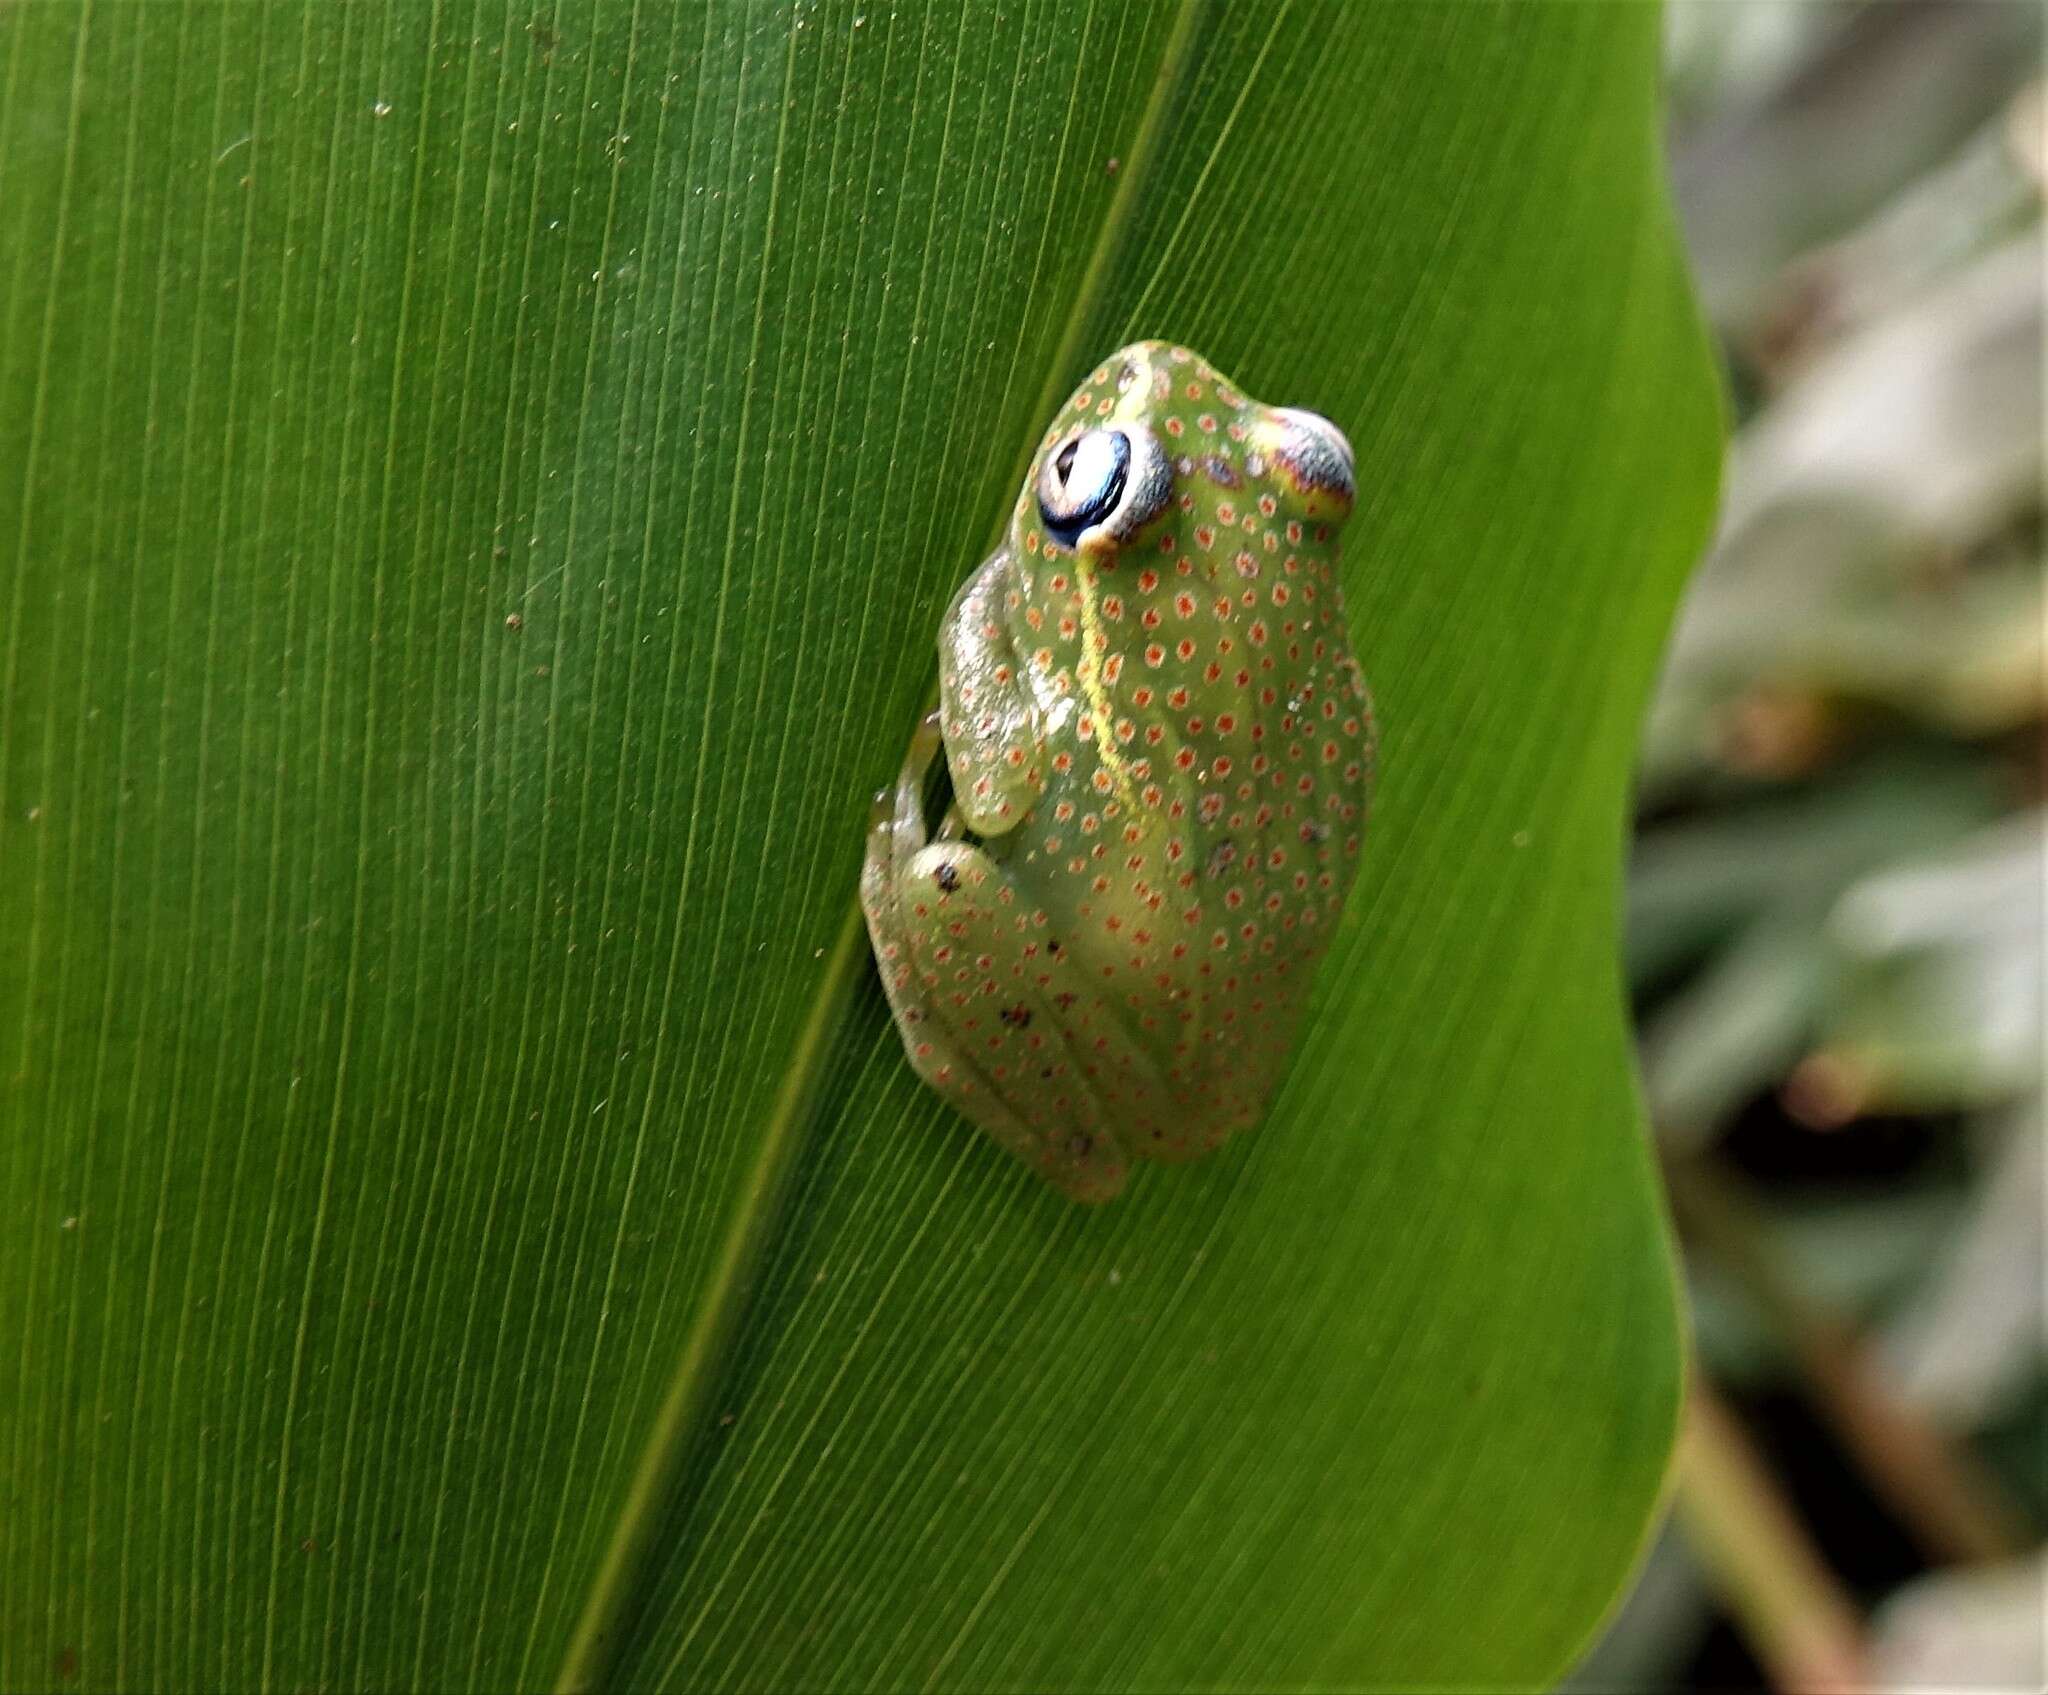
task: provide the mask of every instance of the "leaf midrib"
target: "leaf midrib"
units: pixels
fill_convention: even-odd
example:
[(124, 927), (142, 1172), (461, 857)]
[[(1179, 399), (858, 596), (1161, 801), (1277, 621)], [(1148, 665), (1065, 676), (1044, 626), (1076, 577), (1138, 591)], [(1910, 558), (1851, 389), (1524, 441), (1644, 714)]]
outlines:
[[(757, 1270), (779, 1222), (803, 1128), (810, 1122), (831, 1041), (854, 989), (865, 954), (865, 925), (857, 902), (849, 905), (820, 977), (712, 1271), (635, 1467), (605, 1551), (577, 1619), (554, 1686), (559, 1695), (584, 1695), (608, 1685), (634, 1598), (641, 1589), (671, 1490), (755, 1290)], [(1068, 385), (1120, 243), (1131, 227), (1142, 180), (1151, 167), (1173, 94), (1185, 81), (1202, 28), (1217, 0), (1181, 0), (1154, 80), (1031, 417), (1049, 417)], [(1021, 482), (1036, 441), (1026, 441), (1006, 488)], [(771, 197), (766, 241), (773, 243), (775, 208)], [(991, 547), (1000, 535), (1001, 516), (991, 527)]]

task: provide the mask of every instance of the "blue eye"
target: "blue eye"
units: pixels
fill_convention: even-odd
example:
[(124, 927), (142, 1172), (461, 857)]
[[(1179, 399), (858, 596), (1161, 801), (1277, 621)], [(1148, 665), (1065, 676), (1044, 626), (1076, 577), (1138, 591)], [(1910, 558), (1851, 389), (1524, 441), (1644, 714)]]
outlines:
[(1105, 520), (1115, 511), (1126, 487), (1132, 456), (1130, 439), (1122, 430), (1093, 430), (1069, 440), (1045, 461), (1039, 478), (1038, 499), (1041, 518), (1052, 538), (1071, 548), (1084, 530)]

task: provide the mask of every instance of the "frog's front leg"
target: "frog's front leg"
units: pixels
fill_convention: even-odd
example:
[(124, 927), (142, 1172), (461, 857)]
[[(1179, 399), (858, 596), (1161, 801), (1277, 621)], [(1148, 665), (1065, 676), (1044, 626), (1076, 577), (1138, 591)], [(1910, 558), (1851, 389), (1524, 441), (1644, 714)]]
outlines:
[(957, 802), (968, 827), (985, 838), (1015, 829), (1035, 803), (1044, 786), (1044, 745), (1038, 710), (1010, 635), (1008, 617), (1018, 592), (1017, 573), (1007, 548), (999, 548), (965, 583), (949, 609), (940, 630), (940, 723)]

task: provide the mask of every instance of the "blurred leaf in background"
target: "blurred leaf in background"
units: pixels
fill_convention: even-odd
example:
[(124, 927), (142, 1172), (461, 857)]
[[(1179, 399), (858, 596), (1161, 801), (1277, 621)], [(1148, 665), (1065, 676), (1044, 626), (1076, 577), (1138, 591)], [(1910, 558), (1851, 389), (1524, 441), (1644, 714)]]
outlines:
[[(0, 1202), (0, 1686), (227, 1688), (1105, 1688), (1536, 1684), (1568, 1662), (1626, 1577), (1663, 1484), (1681, 1394), (1675, 1282), (1633, 1083), (1615, 960), (1625, 796), (1643, 700), (1714, 497), (1720, 419), (1659, 170), (1654, 10), (1512, 5), (531, 6), (41, 5), (0, 8)], [(1140, 333), (1194, 344), (1258, 396), (1326, 411), (1359, 450), (1344, 586), (1387, 734), (1369, 853), (1289, 1084), (1261, 1135), (1093, 1214), (1048, 1193), (919, 1089), (888, 1023), (853, 913), (864, 818), (934, 681), (934, 621), (994, 533), (1042, 420), (1094, 360)]]
[(1680, 3), (1667, 16), (1675, 182), (1692, 254), (1741, 399), (1718, 542), (1691, 587), (1646, 731), (1629, 931), (1645, 1076), (1686, 1240), (1709, 1403), (1689, 1437), (1677, 1536), (1661, 1546), (1643, 1588), (1578, 1675), (1584, 1688), (1814, 1686), (1821, 1681), (2040, 1688), (2047, 1594), (2034, 1556), (2048, 1504), (2043, 1233), (2044, 707), (2042, 11), (2028, 4)]

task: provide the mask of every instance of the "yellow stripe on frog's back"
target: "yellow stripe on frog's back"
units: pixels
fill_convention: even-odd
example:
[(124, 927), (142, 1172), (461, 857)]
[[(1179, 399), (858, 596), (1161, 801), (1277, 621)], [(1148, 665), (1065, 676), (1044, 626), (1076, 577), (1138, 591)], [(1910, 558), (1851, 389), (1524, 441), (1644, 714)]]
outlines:
[[(1084, 552), (1077, 552), (1075, 576), (1081, 604), (1085, 675), (1080, 679), (1092, 713), (1097, 753), (1126, 812), (1142, 829), (1150, 831), (1155, 821), (1139, 801), (1135, 776), (1116, 741), (1114, 708), (1101, 675), (1108, 644), (1102, 633), (1102, 620), (1097, 598), (1099, 578), (1096, 560)], [(1102, 410), (1106, 423), (1129, 425), (1142, 422), (1158, 397), (1138, 386), (1120, 392)], [(1166, 377), (1163, 368), (1154, 372), (1156, 379)], [(1164, 348), (1166, 343), (1147, 344), (1147, 348)], [(1112, 543), (1108, 557), (1117, 557)]]
[(1149, 816), (1139, 802), (1134, 776), (1115, 739), (1114, 708), (1101, 675), (1108, 643), (1101, 633), (1101, 617), (1097, 602), (1097, 574), (1092, 561), (1078, 558), (1075, 576), (1081, 604), (1083, 640), (1082, 661), (1076, 668), (1092, 716), (1092, 733), (1099, 759), (1128, 815), (1143, 828), (1149, 828)]

